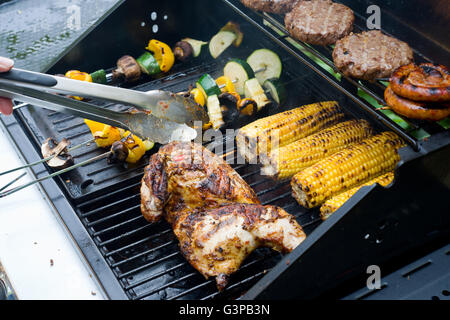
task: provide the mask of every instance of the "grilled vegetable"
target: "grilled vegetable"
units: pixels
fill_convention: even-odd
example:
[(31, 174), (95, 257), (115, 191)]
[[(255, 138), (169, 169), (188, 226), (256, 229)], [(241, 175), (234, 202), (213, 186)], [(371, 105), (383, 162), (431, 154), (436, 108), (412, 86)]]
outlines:
[(388, 106), (397, 113), (404, 116), (409, 118), (422, 120), (433, 121), (438, 121), (447, 118), (450, 114), (450, 103), (437, 103), (437, 106), (430, 103), (413, 101), (401, 97), (395, 94), (390, 85), (386, 88), (384, 95), (385, 100)]
[(222, 76), (216, 79), (216, 83), (219, 87), (222, 92), (236, 92), (235, 86), (230, 78), (226, 76)]
[(197, 82), (196, 85), (199, 90), (207, 97), (213, 95), (220, 95), (221, 91), (214, 79), (208, 74), (203, 74)]
[(141, 71), (145, 73), (145, 74), (152, 75), (160, 73), (161, 71), (159, 64), (153, 55), (149, 52), (145, 52), (136, 60), (140, 67)]
[(366, 183), (353, 188), (347, 191), (341, 193), (331, 198), (324, 203), (320, 208), (320, 216), (323, 221), (330, 217), (332, 213), (336, 211), (359, 190), (364, 186), (369, 186), (377, 183), (384, 187), (385, 187), (392, 183), (394, 179), (394, 172), (389, 172), (389, 173), (379, 176), (373, 179)]
[(271, 78), (264, 81), (263, 87), (269, 92), (271, 96), (280, 106), (283, 105), (286, 100), (287, 94), (286, 95), (286, 90), (284, 86), (281, 82), (279, 78)]
[(255, 101), (256, 102), (258, 111), (259, 111), (265, 106), (271, 102), (267, 97), (263, 89), (260, 84), (256, 78), (255, 78), (248, 80), (244, 83), (244, 87), (245, 97), (249, 98)]
[(139, 80), (141, 73), (141, 68), (135, 59), (128, 55), (121, 57), (117, 62), (117, 68), (112, 71), (113, 79), (120, 79), (124, 77), (125, 81), (131, 82)]
[(49, 138), (41, 145), (41, 151), (43, 158), (47, 158), (52, 156), (54, 157), (46, 162), (49, 166), (57, 170), (63, 169), (73, 165), (74, 161), (72, 156), (68, 153), (67, 148), (70, 144), (68, 140), (64, 138), (58, 143), (54, 138)]
[(186, 61), (192, 57), (193, 57), (193, 51), (194, 51), (192, 46), (189, 42), (185, 41), (180, 41), (175, 44), (173, 51), (174, 55), (176, 59), (183, 62)]
[(124, 137), (120, 140), (128, 150), (128, 154), (126, 159), (125, 161), (129, 163), (135, 163), (139, 161), (145, 153), (146, 151), (146, 147), (144, 143), (140, 138), (128, 131), (124, 132)]
[(193, 97), (196, 102), (197, 103), (202, 106), (205, 106), (206, 100), (205, 96), (202, 91), (198, 88), (195, 88), (190, 91)]
[(252, 116), (256, 114), (258, 109), (257, 107), (257, 103), (253, 100), (249, 98), (243, 98), (245, 99), (241, 99), (238, 104), (238, 109), (240, 113), (246, 116)]
[(225, 92), (223, 93), (222, 93), (218, 96), (223, 120), (226, 123), (230, 123), (237, 119), (239, 116), (238, 104), (240, 100), (240, 99), (239, 95), (235, 93)]
[(255, 77), (253, 70), (250, 65), (246, 62), (242, 60), (238, 59), (232, 59), (225, 65), (224, 70), (224, 75), (233, 81), (237, 93), (241, 95), (245, 93), (244, 89), (244, 85), (245, 81)]
[(151, 38), (146, 49), (152, 52), (154, 57), (158, 63), (161, 71), (164, 72), (168, 72), (172, 67), (174, 63), (175, 58), (173, 52), (170, 47), (166, 44), (160, 41)]
[(222, 112), (220, 104), (220, 102), (217, 95), (211, 95), (207, 97), (207, 107), (208, 115), (213, 127), (216, 130), (220, 128), (224, 125), (224, 121), (222, 116)]
[(278, 55), (272, 51), (268, 49), (258, 49), (251, 54), (247, 59), (247, 62), (251, 67), (254, 71), (259, 71), (256, 73), (256, 77), (261, 85), (264, 84), (265, 80), (272, 78), (278, 78), (281, 76), (282, 68), (282, 64), (280, 59)]
[(98, 147), (106, 148), (111, 146), (115, 141), (119, 141), (121, 138), (120, 130), (118, 128), (103, 124), (92, 120), (84, 119), (85, 122), (88, 126), (93, 136)]
[(236, 137), (237, 143), (237, 147), (241, 155), (250, 162), (254, 163), (258, 155), (267, 153), (271, 151), (272, 147), (280, 147), (286, 145), (316, 132), (336, 123), (345, 116), (336, 101), (328, 101), (307, 105), (257, 120), (240, 129)]
[(109, 164), (116, 163), (121, 163), (125, 162), (128, 156), (129, 152), (128, 148), (125, 145), (122, 141), (116, 141), (112, 144), (110, 152), (111, 150), (111, 152), (108, 156), (107, 161)]
[(100, 69), (90, 74), (92, 79), (92, 82), (96, 83), (105, 84), (107, 83), (106, 73), (104, 69)]
[(287, 145), (271, 151), (267, 157), (262, 156), (261, 160), (264, 165), (262, 169), (262, 173), (276, 179), (283, 179), (290, 178), (295, 174), (334, 153), (346, 147), (359, 142), (369, 137), (373, 131), (368, 122), (364, 120), (349, 120), (335, 125)]
[(191, 45), (191, 46), (193, 50), (193, 57), (199, 57), (202, 52), (202, 47), (207, 44), (209, 43), (207, 42), (197, 40), (190, 38), (185, 38), (181, 40), (187, 42)]
[[(75, 80), (85, 81), (92, 82), (92, 78), (91, 75), (85, 72), (82, 72), (78, 70), (70, 70), (66, 72), (65, 77)], [(83, 97), (75, 96), (69, 96), (77, 100), (81, 100), (85, 99)]]
[(300, 205), (309, 208), (315, 207), (321, 204), (330, 198), (338, 194), (370, 180), (378, 176), (394, 170), (400, 159), (398, 149), (405, 144), (394, 132), (384, 132), (367, 139), (362, 142), (346, 148), (326, 158), (296, 174), (291, 181), (293, 195)]
[(235, 34), (236, 37), (234, 41), (233, 40), (233, 45), (238, 48), (241, 44), (243, 40), (243, 34), (238, 23), (229, 21), (224, 27), (222, 27), (220, 31), (229, 31)]
[(148, 140), (144, 140), (143, 142), (145, 147), (146, 152), (147, 151), (151, 150), (154, 146), (155, 144), (154, 142), (147, 139)]
[(209, 50), (211, 55), (214, 59), (221, 55), (236, 39), (237, 38), (235, 34), (235, 33), (228, 31), (221, 31), (212, 37), (209, 43)]

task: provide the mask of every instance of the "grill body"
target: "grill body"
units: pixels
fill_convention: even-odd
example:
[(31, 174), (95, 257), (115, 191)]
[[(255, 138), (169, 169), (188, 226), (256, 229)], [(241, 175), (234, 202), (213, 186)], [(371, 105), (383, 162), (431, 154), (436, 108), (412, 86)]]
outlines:
[[(450, 155), (450, 132), (437, 125), (411, 123), (412, 130), (423, 129), (428, 133), (427, 140), (419, 139), (376, 110), (358, 95), (360, 89), (346, 79), (339, 82), (315, 65), (311, 58), (286, 41), (286, 36), (276, 32), (261, 20), (280, 22), (280, 17), (261, 16), (242, 7), (238, 1), (219, 1), (206, 5), (201, 1), (126, 1), (69, 50), (64, 57), (51, 66), (47, 72), (54, 74), (76, 69), (91, 72), (101, 68), (111, 70), (120, 56), (127, 54), (135, 56), (141, 55), (148, 39), (155, 38), (171, 44), (185, 37), (207, 40), (230, 19), (239, 22), (245, 35), (243, 45), (226, 51), (219, 59), (193, 60), (184, 64), (176, 64), (170, 73), (155, 79), (144, 78), (137, 83), (120, 85), (138, 90), (164, 89), (176, 92), (184, 91), (206, 72), (218, 78), (228, 58), (246, 58), (253, 50), (264, 47), (276, 51), (283, 61), (283, 79), (288, 91), (288, 100), (283, 108), (266, 110), (259, 117), (317, 101), (338, 100), (349, 118), (365, 118), (378, 130), (396, 130), (410, 139), (410, 145), (401, 150), (402, 162), (397, 170), (395, 184), (387, 189), (376, 186), (363, 188), (329, 219), (322, 223), (316, 210), (307, 210), (299, 206), (291, 196), (289, 183), (276, 183), (259, 175), (259, 166), (233, 163), (237, 172), (255, 189), (262, 203), (281, 206), (294, 215), (309, 237), (289, 255), (283, 256), (266, 249), (259, 249), (248, 258), (224, 292), (218, 294), (213, 279), (206, 280), (181, 257), (176, 239), (167, 223), (147, 224), (139, 212), (139, 185), (148, 156), (135, 166), (107, 166), (104, 160), (82, 167), (56, 179), (42, 183), (43, 191), (58, 211), (111, 299), (233, 299), (313, 298), (326, 295), (339, 296), (354, 284), (360, 286), (368, 265), (378, 265), (393, 268), (399, 263), (413, 257), (415, 253), (447, 242), (450, 231), (449, 208), (450, 178), (446, 160)], [(81, 119), (29, 106), (17, 112), (14, 118), (2, 118), (2, 122), (25, 159), (30, 163), (39, 158), (39, 146), (48, 137), (69, 138), (74, 145), (90, 139), (91, 135)], [(75, 161), (81, 161), (105, 152), (93, 145), (73, 153)], [(236, 156), (229, 138), (204, 144), (216, 151), (232, 152)], [(107, 109), (124, 110), (127, 106), (91, 100)], [(47, 175), (48, 167), (41, 165), (33, 169), (36, 177)], [(448, 51), (436, 49), (431, 59), (448, 58)], [(367, 8), (366, 0), (347, 5), (356, 10)], [(381, 90), (370, 83), (362, 87), (375, 95)], [(313, 48), (315, 54), (327, 55), (323, 48)], [(246, 123), (241, 121), (227, 128), (238, 128)], [(158, 33), (153, 33), (153, 25), (158, 25)]]

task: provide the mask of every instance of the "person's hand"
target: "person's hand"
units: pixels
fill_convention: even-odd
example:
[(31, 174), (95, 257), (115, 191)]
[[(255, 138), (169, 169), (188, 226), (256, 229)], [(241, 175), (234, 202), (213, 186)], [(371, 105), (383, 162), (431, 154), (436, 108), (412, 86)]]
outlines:
[[(9, 99), (0, 97), (0, 113), (7, 115), (11, 114), (13, 110), (13, 106), (11, 100)], [(8, 71), (12, 68), (14, 64), (13, 60), (4, 57), (0, 57), (0, 72), (6, 72)]]

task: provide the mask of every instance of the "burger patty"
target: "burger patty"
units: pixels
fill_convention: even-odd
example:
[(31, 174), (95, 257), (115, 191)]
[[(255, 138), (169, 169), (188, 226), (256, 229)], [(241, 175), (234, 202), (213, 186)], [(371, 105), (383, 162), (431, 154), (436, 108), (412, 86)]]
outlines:
[(346, 75), (352, 77), (367, 80), (373, 80), (377, 78), (383, 78), (390, 77), (393, 72), (402, 65), (406, 65), (413, 62), (413, 52), (407, 43), (385, 35), (377, 30), (373, 30), (356, 34), (353, 33), (337, 41), (333, 53), (334, 65)]
[(303, 1), (298, 3), (285, 17), (285, 25), (287, 29), (292, 37), (310, 44), (319, 45), (327, 45), (335, 43), (339, 39), (349, 34), (353, 30), (354, 16), (353, 11), (345, 5), (335, 3), (329, 0)]
[(298, 0), (240, 0), (245, 6), (258, 11), (262, 11), (271, 13), (282, 14), (286, 13), (292, 10), (292, 9)]

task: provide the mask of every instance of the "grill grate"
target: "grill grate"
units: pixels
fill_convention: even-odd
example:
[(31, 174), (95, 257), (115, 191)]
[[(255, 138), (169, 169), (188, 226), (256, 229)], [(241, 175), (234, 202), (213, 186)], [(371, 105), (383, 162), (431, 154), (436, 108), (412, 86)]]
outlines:
[[(182, 256), (178, 247), (178, 242), (169, 225), (164, 220), (154, 224), (147, 224), (140, 211), (139, 181), (108, 195), (81, 204), (78, 209), (79, 216), (119, 280), (124, 290), (131, 299), (205, 299), (231, 297), (236, 297), (268, 271), (282, 256), (266, 248), (258, 249), (248, 258), (237, 273), (233, 275), (230, 285), (221, 293), (217, 292), (214, 279), (204, 279)], [(276, 183), (259, 175), (259, 168), (245, 165), (233, 165), (236, 170), (254, 189), (263, 204), (274, 204), (284, 208), (294, 215), (308, 234), (321, 222), (317, 211), (308, 211), (302, 208), (291, 198), (289, 182)], [(111, 198), (120, 200), (110, 202)]]
[[(205, 279), (184, 259), (178, 247), (178, 242), (170, 227), (164, 220), (150, 225), (143, 217), (140, 211), (140, 183), (149, 154), (134, 167), (125, 168), (120, 165), (105, 165), (105, 160), (92, 163), (77, 169), (61, 177), (59, 182), (71, 197), (75, 204), (75, 211), (129, 299), (219, 299), (238, 298), (274, 266), (283, 256), (266, 248), (261, 248), (252, 253), (245, 261), (238, 272), (233, 275), (227, 288), (222, 293), (217, 291), (214, 279)], [(294, 216), (308, 235), (321, 223), (318, 209), (308, 210), (300, 207), (292, 197), (289, 181), (277, 183), (260, 175), (259, 165), (233, 164), (231, 165), (256, 192), (262, 204), (278, 205)], [(33, 111), (32, 107), (20, 111), (25, 113), (27, 120), (36, 119), (36, 124), (30, 123), (30, 127), (50, 121), (52, 130), (43, 127), (33, 131), (35, 140), (39, 143), (43, 141), (49, 136), (54, 136), (57, 140), (67, 136), (75, 145), (93, 138), (82, 119), (55, 112), (38, 109), (39, 115), (27, 116), (27, 112)], [(314, 75), (300, 72), (296, 63), (290, 58), (282, 57), (283, 63), (286, 67), (282, 79), (288, 90), (298, 90), (304, 93), (304, 98), (292, 94), (283, 109), (269, 111), (273, 113), (311, 102), (331, 99), (336, 96), (331, 92), (327, 93), (315, 87), (315, 81), (299, 81)], [(186, 89), (200, 73), (207, 72), (216, 77), (221, 73), (220, 66), (224, 61), (197, 66), (177, 72), (165, 78), (142, 83), (133, 89), (146, 90), (157, 87), (178, 92)], [(227, 160), (236, 160), (237, 152), (234, 145), (230, 148), (226, 135), (224, 139), (204, 144), (211, 150), (223, 150)], [(76, 161), (82, 161), (105, 152), (93, 144), (75, 151), (73, 155)], [(90, 101), (115, 110), (125, 110), (126, 106), (115, 104)], [(362, 117), (346, 109), (346, 102), (340, 102), (349, 117)], [(85, 186), (86, 194), (80, 193), (80, 186)], [(241, 127), (244, 123), (236, 123), (235, 127)], [(40, 117), (46, 121), (38, 122)]]

